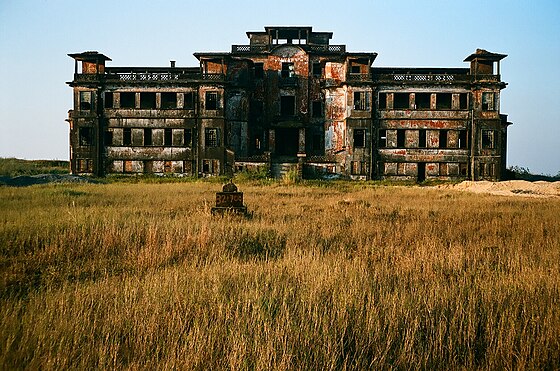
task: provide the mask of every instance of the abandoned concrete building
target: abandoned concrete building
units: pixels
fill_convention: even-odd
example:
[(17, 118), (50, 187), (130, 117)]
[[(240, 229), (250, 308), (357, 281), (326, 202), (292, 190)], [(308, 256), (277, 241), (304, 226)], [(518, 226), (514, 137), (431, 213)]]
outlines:
[(346, 45), (331, 45), (332, 32), (314, 32), (311, 27), (265, 27), (264, 31), (247, 33), (249, 45), (233, 45), (230, 52), (194, 53), (200, 64), (196, 67), (178, 67), (173, 60), (168, 67), (107, 67), (108, 57), (95, 51), (68, 55), (75, 60), (74, 78), (69, 84), (74, 90), (74, 108), (69, 111), (71, 172), (80, 174), (149, 173), (163, 174), (169, 173), (193, 176), (230, 175), (235, 172), (265, 167), (276, 177), (292, 170), (304, 178), (399, 179), (447, 179), (498, 180), (503, 177), (506, 164), (507, 116), (500, 113), (500, 91), (507, 86), (500, 78), (500, 61), (507, 56), (478, 49), (463, 61), (471, 64), (466, 68), (400, 68), (373, 67), (377, 52), (346, 52)]

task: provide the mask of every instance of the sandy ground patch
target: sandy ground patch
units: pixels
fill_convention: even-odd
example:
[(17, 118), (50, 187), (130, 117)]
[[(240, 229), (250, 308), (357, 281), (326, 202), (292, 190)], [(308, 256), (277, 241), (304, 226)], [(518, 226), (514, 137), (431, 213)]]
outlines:
[(509, 181), (496, 182), (484, 181), (466, 181), (456, 184), (451, 184), (439, 185), (434, 188), (443, 189), (451, 189), (476, 193), (485, 193), (508, 196), (535, 197), (560, 197), (560, 181), (553, 182), (541, 181), (530, 182), (523, 180), (513, 180)]

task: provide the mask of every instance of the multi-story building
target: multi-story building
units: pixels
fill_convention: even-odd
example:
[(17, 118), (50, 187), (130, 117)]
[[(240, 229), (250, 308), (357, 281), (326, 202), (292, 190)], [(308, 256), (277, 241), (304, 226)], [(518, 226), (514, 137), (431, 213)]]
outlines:
[(499, 62), (505, 55), (478, 50), (466, 58), (471, 68), (372, 68), (377, 53), (346, 52), (346, 45), (331, 45), (332, 32), (314, 32), (311, 27), (265, 27), (265, 32), (248, 32), (249, 45), (232, 45), (231, 52), (194, 54), (201, 64), (197, 67), (177, 67), (174, 61), (167, 67), (108, 67), (105, 63), (111, 59), (97, 52), (70, 54), (75, 60), (74, 80), (68, 83), (74, 90), (74, 109), (69, 112), (71, 169), (73, 173), (91, 173), (101, 176), (114, 173), (171, 173), (195, 176), (222, 175), (264, 166), (277, 176), (288, 170), (296, 171), (304, 177), (343, 177), (357, 179), (485, 179), (497, 180), (503, 177), (506, 163), (507, 116), (500, 114), (500, 92), (506, 85), (500, 78)]

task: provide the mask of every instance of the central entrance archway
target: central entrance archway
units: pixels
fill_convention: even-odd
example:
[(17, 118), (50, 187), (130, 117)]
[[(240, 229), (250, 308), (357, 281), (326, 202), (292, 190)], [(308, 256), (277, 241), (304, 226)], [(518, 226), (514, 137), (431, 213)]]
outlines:
[(277, 155), (282, 156), (297, 156), (299, 147), (299, 128), (277, 128), (275, 135), (275, 151)]

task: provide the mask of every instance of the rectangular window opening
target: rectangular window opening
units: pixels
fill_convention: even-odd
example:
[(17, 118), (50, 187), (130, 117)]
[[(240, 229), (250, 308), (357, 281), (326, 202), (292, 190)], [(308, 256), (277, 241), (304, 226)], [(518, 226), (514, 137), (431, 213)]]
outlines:
[(313, 75), (313, 76), (318, 77), (322, 76), (322, 68), (321, 63), (315, 62), (312, 67)]
[(354, 129), (353, 132), (353, 138), (354, 148), (364, 148), (366, 143), (366, 129)]
[(405, 146), (405, 138), (406, 130), (404, 129), (398, 129), (397, 132), (397, 147), (400, 148), (404, 148)]
[(418, 143), (419, 148), (426, 148), (427, 146), (427, 138), (426, 131), (425, 129), (421, 129), (420, 131), (419, 129), (419, 145)]
[(140, 95), (140, 108), (143, 109), (155, 109), (156, 107), (156, 93), (154, 92), (141, 92)]
[(459, 95), (460, 107), (458, 107), (462, 110), (464, 110), (468, 109), (468, 94), (466, 93), (462, 93)]
[(439, 109), (451, 109), (452, 105), (452, 94), (450, 93), (440, 93), (436, 94), (436, 108)]
[(295, 73), (294, 64), (290, 62), (283, 62), (282, 65), (281, 73), (281, 77), (284, 78), (294, 77), (295, 75)]
[(458, 147), (462, 149), (466, 149), (468, 147), (467, 140), (467, 131), (465, 130), (459, 130), (458, 137), (458, 142), (459, 140)]
[(439, 133), (439, 148), (447, 148), (448, 144), (447, 145), (448, 135), (448, 131), (446, 130), (440, 130)]
[(394, 100), (393, 105), (394, 109), (409, 109), (410, 105), (409, 104), (409, 93), (394, 93)]
[(80, 127), (79, 130), (79, 140), (80, 146), (91, 146), (93, 143), (93, 128), (89, 127)]
[(385, 148), (387, 145), (387, 134), (385, 129), (379, 129), (378, 134), (378, 146), (381, 148)]
[(92, 92), (88, 91), (80, 91), (79, 94), (79, 109), (82, 111), (90, 111), (92, 108)]
[(194, 108), (194, 93), (192, 92), (188, 92), (184, 93), (184, 109), (187, 110), (193, 110)]
[(146, 146), (150, 146), (153, 144), (152, 137), (152, 129), (150, 128), (144, 128), (144, 145)]
[(312, 117), (316, 118), (320, 118), (323, 117), (323, 113), (322, 102), (320, 101), (313, 101), (312, 104)]
[(218, 93), (216, 92), (206, 92), (205, 97), (206, 109), (209, 110), (217, 110), (218, 108)]
[(132, 137), (131, 128), (124, 128), (123, 131), (123, 145), (126, 146), (130, 146), (132, 143)]
[(184, 129), (184, 146), (187, 147), (191, 147), (192, 145), (192, 129), (188, 128)]
[(262, 63), (255, 63), (254, 66), (254, 75), (256, 79), (263, 79), (264, 77), (264, 64)]
[(280, 105), (280, 112), (281, 116), (291, 116), (295, 115), (295, 96), (281, 96)]
[(171, 92), (164, 92), (162, 93), (161, 94), (161, 109), (173, 109), (177, 108), (177, 93)]
[(482, 130), (482, 148), (485, 149), (491, 149), (495, 148), (495, 131), (493, 130)]
[(111, 130), (106, 130), (104, 133), (104, 144), (107, 146), (111, 146), (113, 143), (113, 131)]
[(387, 107), (387, 93), (379, 93), (378, 103), (379, 109), (386, 109)]
[(366, 111), (370, 109), (370, 94), (369, 92), (365, 92), (361, 91), (363, 92), (354, 92), (354, 110)]
[(415, 99), (416, 109), (426, 109), (426, 110), (431, 108), (431, 93), (416, 93), (415, 95)]
[(170, 128), (165, 128), (164, 131), (164, 146), (172, 146), (172, 129)]
[(121, 92), (120, 95), (120, 108), (135, 108), (135, 93), (133, 92)]
[(208, 147), (215, 147), (219, 146), (219, 138), (218, 134), (219, 134), (218, 128), (206, 128), (205, 131), (205, 146)]
[(113, 108), (113, 92), (105, 92), (104, 95), (104, 108), (110, 109)]
[(494, 93), (492, 92), (484, 92), (482, 95), (482, 110), (489, 111), (495, 110), (494, 105)]

